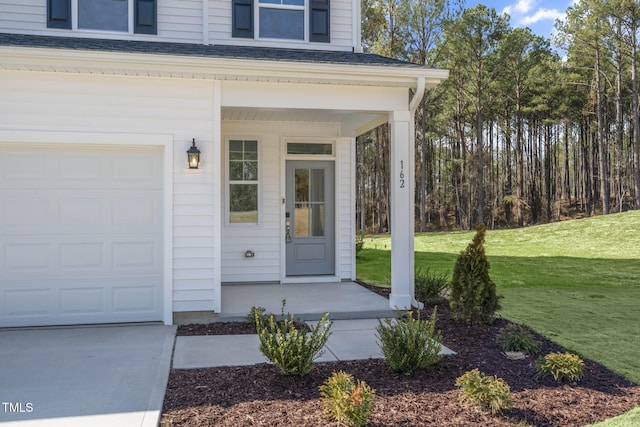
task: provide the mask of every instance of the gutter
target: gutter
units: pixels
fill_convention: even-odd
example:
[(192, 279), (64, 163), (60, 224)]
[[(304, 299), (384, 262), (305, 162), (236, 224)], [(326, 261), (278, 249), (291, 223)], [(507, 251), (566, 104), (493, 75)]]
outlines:
[(412, 117), (414, 117), (418, 107), (424, 96), (425, 91), (426, 87), (426, 81), (424, 76), (418, 76), (417, 81), (416, 91), (413, 97), (410, 102), (409, 107), (410, 112)]

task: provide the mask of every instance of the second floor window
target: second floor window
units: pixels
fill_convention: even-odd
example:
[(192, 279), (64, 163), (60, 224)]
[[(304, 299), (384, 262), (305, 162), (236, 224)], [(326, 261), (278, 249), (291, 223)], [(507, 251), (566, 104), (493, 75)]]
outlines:
[(259, 34), (260, 38), (274, 38), (283, 39), (304, 40), (305, 29), (304, 28), (304, 12), (305, 14), (304, 0), (259, 0)]
[(68, 30), (93, 30), (119, 32), (139, 34), (157, 34), (157, 0), (47, 0), (47, 27)]
[(129, 0), (78, 0), (78, 29), (85, 29), (129, 32)]
[(232, 0), (232, 37), (236, 38), (257, 39), (265, 39), (270, 40), (277, 39), (324, 43), (330, 43), (330, 0)]

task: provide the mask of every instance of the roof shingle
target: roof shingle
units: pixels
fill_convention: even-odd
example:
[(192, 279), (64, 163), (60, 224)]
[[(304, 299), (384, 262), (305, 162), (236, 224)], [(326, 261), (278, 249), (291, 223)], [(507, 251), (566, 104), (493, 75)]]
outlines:
[(368, 53), (355, 53), (348, 51), (329, 51), (305, 49), (294, 49), (223, 45), (209, 45), (181, 43), (116, 40), (50, 36), (27, 35), (0, 33), (0, 46), (13, 46), (43, 48), (132, 53), (142, 53), (160, 55), (171, 55), (193, 57), (201, 57), (292, 62), (394, 67), (425, 68), (420, 65)]

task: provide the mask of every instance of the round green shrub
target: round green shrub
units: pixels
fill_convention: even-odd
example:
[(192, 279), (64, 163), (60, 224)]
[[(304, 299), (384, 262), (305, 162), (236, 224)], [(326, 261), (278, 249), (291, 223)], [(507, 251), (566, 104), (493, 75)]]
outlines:
[(584, 376), (584, 361), (577, 355), (569, 353), (550, 353), (538, 360), (538, 378), (544, 378), (550, 375), (558, 382), (568, 381), (569, 382), (577, 382)]
[(515, 352), (522, 352), (531, 355), (538, 353), (539, 349), (539, 343), (533, 336), (529, 330), (519, 325), (514, 324), (510, 324), (499, 331), (496, 337), (496, 341), (504, 352), (512, 351)]
[(375, 405), (375, 390), (373, 389), (363, 381), (355, 381), (353, 376), (342, 371), (334, 373), (319, 387), (322, 401), (327, 412), (340, 425), (345, 425), (357, 427), (364, 426), (368, 423)]
[(440, 332), (435, 332), (436, 313), (435, 307), (430, 320), (424, 320), (414, 318), (412, 312), (408, 312), (407, 319), (390, 319), (380, 320), (377, 329), (379, 341), (385, 361), (394, 370), (409, 375), (418, 370), (423, 369), (440, 361), (442, 357), (440, 353), (442, 340)]
[(477, 368), (467, 372), (456, 379), (455, 385), (461, 389), (461, 395), (460, 399), (463, 404), (468, 404), (476, 406), (482, 411), (489, 411), (493, 414), (496, 414), (512, 407), (513, 403), (509, 385), (502, 379), (495, 376), (488, 376), (481, 372)]

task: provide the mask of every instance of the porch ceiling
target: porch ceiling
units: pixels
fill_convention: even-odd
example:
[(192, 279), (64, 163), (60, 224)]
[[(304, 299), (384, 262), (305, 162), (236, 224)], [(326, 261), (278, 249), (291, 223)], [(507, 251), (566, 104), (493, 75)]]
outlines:
[(357, 136), (387, 121), (388, 119), (388, 112), (355, 111), (343, 110), (301, 109), (273, 109), (255, 108), (223, 107), (221, 117), (223, 121), (257, 121), (280, 122), (339, 123), (341, 136)]

